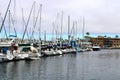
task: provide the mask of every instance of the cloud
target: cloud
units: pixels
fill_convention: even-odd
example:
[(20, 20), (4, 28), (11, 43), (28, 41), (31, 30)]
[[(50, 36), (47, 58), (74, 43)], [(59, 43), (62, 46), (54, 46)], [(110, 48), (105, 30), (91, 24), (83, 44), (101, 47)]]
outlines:
[[(67, 22), (68, 15), (72, 16), (71, 17), (71, 28), (72, 26), (73, 21), (78, 21), (78, 27), (79, 32), (82, 32), (82, 26), (79, 26), (83, 24), (79, 22), (82, 15), (83, 16), (85, 17), (85, 32), (98, 33), (119, 33), (120, 27), (119, 28), (120, 24), (119, 22), (120, 20), (120, 9), (119, 11), (120, 4), (119, 6), (120, 1), (118, 0), (83, 0), (36, 0), (36, 14), (40, 3), (44, 4), (43, 5), (42, 10), (42, 31), (43, 33), (46, 29), (46, 33), (47, 32), (51, 33), (52, 31), (52, 22), (56, 22), (55, 21), (57, 17), (57, 13), (61, 13), (62, 10), (64, 14), (64, 20), (63, 29), (67, 29), (67, 27), (66, 27), (68, 23)], [(33, 1), (34, 0), (16, 0), (16, 16), (18, 24), (19, 26), (22, 21), (22, 15), (21, 17), (22, 11), (21, 13), (21, 8), (24, 8), (24, 15), (27, 22), (28, 17)], [(0, 11), (2, 15), (3, 16), (4, 16), (7, 5), (9, 0), (1, 0), (0, 3)], [(13, 1), (10, 8), (12, 13), (13, 15), (13, 8), (14, 4)], [(59, 23), (59, 27), (60, 25), (60, 15), (58, 19)], [(67, 33), (67, 30), (64, 30), (62, 31)], [(32, 15), (31, 18), (31, 22), (30, 22), (32, 25)], [(37, 25), (39, 25), (38, 23)], [(5, 7), (2, 7), (3, 6)]]

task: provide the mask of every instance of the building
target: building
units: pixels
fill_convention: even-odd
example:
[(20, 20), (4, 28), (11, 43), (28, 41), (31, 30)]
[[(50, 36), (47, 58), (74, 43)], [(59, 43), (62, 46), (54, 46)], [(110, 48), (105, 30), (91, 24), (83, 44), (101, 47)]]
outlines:
[(99, 37), (95, 38), (90, 38), (89, 40), (93, 45), (98, 44), (96, 45), (100, 45), (101, 48), (120, 48), (120, 38), (106, 38), (102, 37)]

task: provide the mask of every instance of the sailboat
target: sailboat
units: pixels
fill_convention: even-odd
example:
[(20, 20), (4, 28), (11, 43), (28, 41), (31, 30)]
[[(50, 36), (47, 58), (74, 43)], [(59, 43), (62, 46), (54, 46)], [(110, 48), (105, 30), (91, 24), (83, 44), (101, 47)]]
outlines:
[(84, 36), (84, 32), (85, 24), (84, 15), (83, 17), (83, 22), (82, 20), (83, 24), (82, 22), (83, 26), (82, 33), (83, 40), (81, 40), (81, 41), (78, 45), (79, 52), (91, 51), (92, 49), (90, 45), (92, 44), (86, 40), (85, 40)]
[(67, 42), (61, 45), (67, 44), (61, 48), (61, 50), (63, 54), (72, 53), (76, 53), (76, 48), (75, 50), (76, 43), (74, 39), (72, 39), (74, 38), (70, 36), (70, 16), (68, 16), (68, 42)]
[[(33, 8), (35, 4), (35, 2), (33, 3), (26, 25), (25, 25), (25, 30), (24, 30), (23, 37), (22, 37), (22, 43), (18, 45), (22, 48), (20, 51), (22, 52), (24, 52), (28, 54), (28, 59), (32, 60), (31, 59), (39, 59), (41, 55), (41, 53), (40, 53), (40, 49), (37, 49), (37, 47), (35, 47), (33, 42), (31, 43), (30, 41), (28, 44), (27, 43), (24, 43), (24, 40), (23, 39), (24, 39), (25, 34), (27, 32), (27, 28), (29, 23), (29, 19), (30, 19), (31, 14), (33, 10)], [(36, 27), (36, 24), (38, 19), (38, 15), (39, 15), (41, 9), (41, 5), (38, 12), (37, 17), (36, 17), (36, 20), (34, 24), (34, 28)], [(31, 39), (33, 37), (33, 34), (34, 34), (34, 29), (33, 29), (32, 36), (31, 36)], [(22, 50), (22, 49), (24, 49)], [(24, 19), (23, 19), (24, 20)], [(24, 21), (25, 22), (25, 21)]]
[[(5, 61), (11, 60), (15, 57), (8, 51), (10, 44), (11, 46), (11, 41), (9, 42), (4, 40), (0, 42), (0, 62)], [(5, 14), (4, 17), (3, 21), (2, 19), (2, 24), (0, 28), (0, 33), (1, 33), (3, 26), (4, 28), (4, 23), (6, 19), (7, 13), (8, 13), (11, 2), (11, 0), (10, 0)]]

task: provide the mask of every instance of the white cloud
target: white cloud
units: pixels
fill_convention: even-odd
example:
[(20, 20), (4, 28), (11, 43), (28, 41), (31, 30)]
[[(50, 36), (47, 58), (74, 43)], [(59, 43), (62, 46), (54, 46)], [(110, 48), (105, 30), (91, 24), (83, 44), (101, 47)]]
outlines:
[[(64, 13), (64, 26), (66, 29), (67, 21), (67, 16), (70, 15), (71, 17), (71, 22), (73, 21), (80, 21), (80, 17), (83, 16), (85, 16), (85, 29), (86, 33), (88, 31), (92, 33), (99, 32), (115, 33), (119, 33), (120, 27), (119, 28), (120, 24), (119, 22), (120, 20), (120, 9), (119, 11), (120, 4), (119, 6), (120, 1), (118, 0), (36, 0), (36, 11), (38, 10), (39, 4), (43, 3), (42, 18), (42, 31), (43, 33), (45, 29), (47, 32), (51, 32), (52, 30), (52, 22), (55, 21), (57, 13), (63, 11)], [(17, 21), (19, 22), (23, 21), (21, 19), (21, 9), (23, 6), (24, 10), (24, 14), (27, 21), (27, 19), (33, 2), (33, 0), (16, 0), (17, 9), (16, 10)], [(10, 0), (0, 0), (0, 11), (2, 14), (3, 17), (5, 12), (5, 11), (7, 7), (8, 1)], [(11, 8), (12, 14), (13, 12), (13, 2), (12, 2), (11, 6), (10, 10)], [(79, 30), (80, 33), (83, 30)], [(62, 31), (65, 32), (65, 30)], [(79, 22), (77, 23), (80, 24)], [(72, 22), (71, 25), (72, 27)], [(81, 29), (80, 27), (79, 29)]]

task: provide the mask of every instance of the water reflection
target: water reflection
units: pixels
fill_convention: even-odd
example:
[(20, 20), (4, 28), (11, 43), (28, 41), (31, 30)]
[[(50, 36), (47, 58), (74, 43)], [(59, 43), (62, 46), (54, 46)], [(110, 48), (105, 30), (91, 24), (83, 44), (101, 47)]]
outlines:
[(4, 63), (0, 63), (0, 80), (120, 80), (120, 70), (119, 72), (120, 66), (120, 51), (119, 49), (117, 50), (106, 50), (87, 52), (83, 53), (71, 54), (66, 54), (62, 56), (58, 56), (42, 58), (40, 60), (26, 61), (20, 61)]

